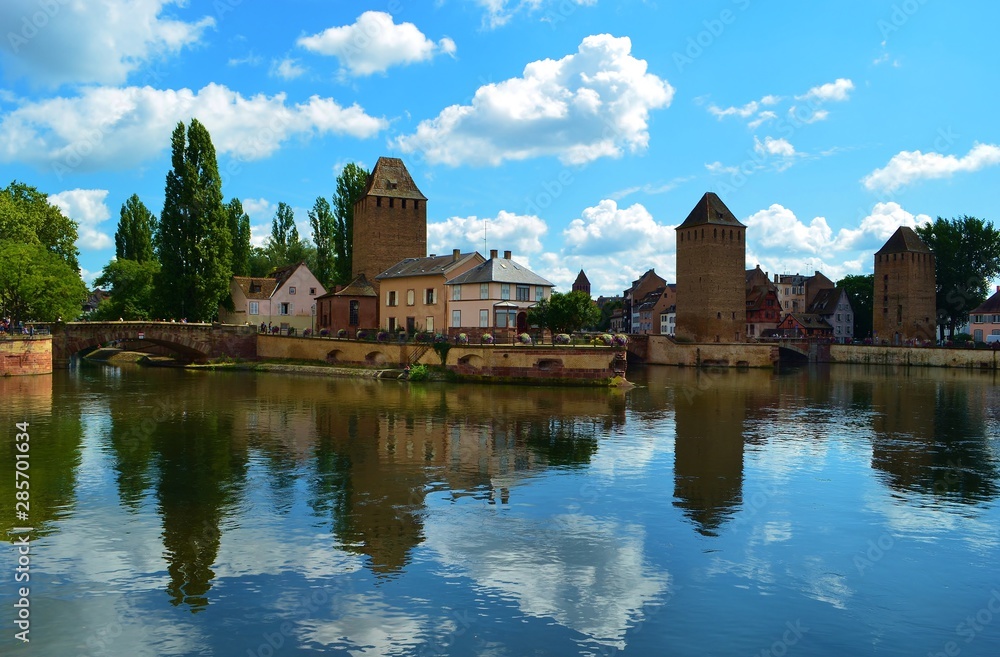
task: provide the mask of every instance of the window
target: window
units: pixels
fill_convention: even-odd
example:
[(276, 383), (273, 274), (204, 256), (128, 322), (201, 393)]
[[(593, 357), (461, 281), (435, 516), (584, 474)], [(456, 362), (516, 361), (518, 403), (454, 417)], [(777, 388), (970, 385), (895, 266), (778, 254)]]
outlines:
[(410, 306), (414, 305), (415, 294), (413, 289), (409, 289), (408, 291), (407, 289), (407, 305)]
[(427, 316), (425, 323), (425, 330), (429, 332), (433, 332), (435, 330), (434, 325), (434, 316)]
[(257, 293), (261, 292), (261, 286), (259, 283), (255, 282), (251, 282), (250, 284), (250, 288), (249, 289), (250, 293)]
[(461, 310), (452, 310), (452, 327), (461, 327)]
[(510, 300), (510, 284), (506, 283), (501, 283), (501, 293), (500, 298), (503, 300)]
[(395, 317), (389, 317), (388, 320), (387, 327), (389, 333), (394, 334), (396, 333), (396, 327), (397, 329), (396, 321)]
[(393, 307), (398, 305), (398, 298), (396, 290), (391, 290), (387, 291), (386, 302), (387, 306)]
[(316, 289), (315, 287), (311, 287), (310, 289), (309, 287), (309, 293), (311, 296), (315, 296), (316, 294)]
[(279, 304), (279, 315), (289, 315), (291, 312), (291, 302), (283, 302)]
[(350, 300), (349, 305), (349, 326), (359, 326), (359, 300)]
[(495, 311), (495, 325), (497, 328), (516, 327), (516, 310), (512, 309), (499, 309)]
[(435, 288), (429, 288), (425, 290), (424, 298), (426, 305), (432, 305), (436, 304), (437, 299), (436, 290)]
[(377, 207), (381, 207), (382, 203), (382, 197), (376, 197), (376, 203)]
[(480, 311), (479, 327), (489, 327), (489, 311), (485, 309), (481, 310)]
[(526, 285), (517, 285), (515, 290), (516, 294), (516, 300), (521, 301), (530, 301), (530, 287)]
[(249, 304), (249, 315), (259, 315), (259, 302), (255, 301), (251, 301)]
[(479, 299), (489, 299), (489, 283), (480, 283), (480, 294)]
[(838, 322), (841, 321), (842, 321), (842, 315), (839, 313), (837, 313), (836, 318)]
[(289, 295), (295, 295), (296, 293), (296, 289), (293, 285), (293, 287), (289, 287), (288, 290)]
[(535, 300), (538, 301), (543, 300), (545, 295), (545, 286), (536, 286), (535, 291)]
[(461, 300), (461, 285), (453, 285), (452, 288), (452, 297), (451, 297), (453, 301), (457, 301)]

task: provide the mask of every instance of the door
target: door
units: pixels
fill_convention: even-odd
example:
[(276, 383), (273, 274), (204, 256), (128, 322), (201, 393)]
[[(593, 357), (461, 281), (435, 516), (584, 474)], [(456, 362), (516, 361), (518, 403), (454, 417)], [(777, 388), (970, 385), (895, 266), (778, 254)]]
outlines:
[(516, 323), (518, 333), (526, 332), (528, 327), (527, 321), (527, 317), (526, 313), (522, 311), (517, 314)]

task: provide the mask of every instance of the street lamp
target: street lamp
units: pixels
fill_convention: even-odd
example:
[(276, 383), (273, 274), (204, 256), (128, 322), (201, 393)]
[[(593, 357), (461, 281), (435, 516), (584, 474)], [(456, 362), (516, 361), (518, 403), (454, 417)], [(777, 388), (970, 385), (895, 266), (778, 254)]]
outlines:
[(317, 303), (313, 302), (311, 308), (311, 319), (310, 336), (314, 336), (315, 332), (314, 328), (316, 312), (316, 304)]

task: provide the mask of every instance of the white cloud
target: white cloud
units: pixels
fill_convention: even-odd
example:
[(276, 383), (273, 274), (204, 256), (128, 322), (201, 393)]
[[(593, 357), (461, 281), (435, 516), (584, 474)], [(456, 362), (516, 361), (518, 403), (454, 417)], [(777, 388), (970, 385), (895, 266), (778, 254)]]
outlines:
[(646, 183), (647, 184), (630, 187), (616, 192), (610, 195), (611, 199), (618, 201), (619, 200), (637, 192), (641, 192), (648, 195), (655, 195), (665, 193), (674, 190), (680, 185), (694, 179), (694, 176), (686, 176), (673, 179), (665, 183), (659, 184)]
[(926, 154), (919, 151), (903, 151), (892, 157), (887, 165), (870, 173), (861, 180), (867, 190), (891, 193), (920, 179), (931, 179), (946, 178), (960, 172), (974, 172), (986, 167), (1000, 164), (1000, 145), (976, 143), (965, 156), (959, 157), (932, 152)]
[(61, 175), (77, 169), (124, 168), (135, 166), (169, 148), (170, 135), (177, 123), (196, 117), (209, 129), (217, 152), (245, 160), (261, 159), (270, 155), (292, 136), (340, 134), (361, 138), (372, 137), (389, 125), (385, 119), (369, 116), (358, 104), (344, 108), (332, 99), (313, 96), (305, 103), (287, 104), (285, 95), (246, 97), (214, 82), (196, 92), (189, 89), (159, 90), (148, 87), (109, 88), (103, 87), (88, 88), (77, 97), (57, 97), (24, 104), (0, 117), (0, 161), (27, 163), (42, 167), (51, 167)]
[(923, 214), (914, 215), (904, 209), (897, 202), (880, 202), (875, 205), (870, 213), (862, 220), (859, 229), (842, 229), (838, 235), (838, 242), (839, 248), (846, 249), (862, 246), (880, 246), (901, 226), (914, 228), (934, 221), (929, 215)]
[(78, 235), (77, 246), (82, 250), (101, 250), (113, 246), (113, 240), (108, 234), (98, 229), (99, 225), (110, 218), (110, 213), (105, 201), (109, 190), (97, 189), (74, 189), (55, 194), (48, 197), (48, 201), (57, 207), (68, 217), (78, 223)]
[(263, 57), (252, 52), (252, 51), (245, 56), (238, 58), (230, 58), (227, 63), (230, 66), (239, 66), (243, 65), (256, 66), (263, 62)]
[(281, 60), (273, 60), (269, 74), (273, 77), (279, 77), (286, 80), (291, 80), (302, 76), (307, 70), (298, 64), (297, 60), (287, 57)]
[(241, 200), (244, 211), (251, 219), (251, 244), (256, 247), (264, 247), (268, 238), (270, 237), (271, 221), (277, 209), (277, 203), (273, 203), (263, 198), (249, 198)]
[(440, 222), (430, 222), (427, 228), (429, 253), (446, 253), (456, 248), (477, 250), (484, 255), (484, 235), (490, 248), (496, 248), (500, 251), (512, 250), (516, 258), (542, 251), (541, 237), (548, 231), (548, 227), (542, 219), (533, 215), (520, 215), (501, 210), (495, 218), (463, 217), (452, 217)]
[(733, 106), (723, 109), (714, 104), (709, 104), (708, 109), (709, 113), (721, 120), (722, 119), (730, 116), (734, 116), (742, 118), (748, 118), (757, 112), (759, 105), (757, 101), (752, 101), (740, 107)]
[(854, 90), (854, 83), (849, 79), (843, 78), (839, 78), (831, 83), (826, 83), (812, 88), (807, 92), (800, 96), (795, 97), (800, 100), (811, 100), (821, 102), (838, 102), (848, 100), (850, 92)]
[(792, 144), (783, 138), (777, 139), (767, 136), (762, 143), (756, 136), (754, 148), (756, 152), (766, 155), (776, 155), (784, 157), (793, 157), (796, 153)]
[(747, 241), (768, 248), (787, 248), (791, 251), (796, 251), (817, 254), (833, 249), (833, 235), (832, 230), (824, 217), (816, 217), (807, 225), (798, 220), (792, 211), (778, 204), (773, 204), (768, 208), (757, 212), (748, 217), (744, 222), (747, 226)]
[(605, 156), (618, 157), (626, 150), (637, 152), (647, 148), (649, 111), (670, 105), (674, 90), (665, 80), (647, 72), (647, 62), (632, 57), (630, 38), (616, 38), (606, 34), (585, 37), (576, 53), (555, 61), (549, 59), (532, 62), (525, 67), (523, 76), (480, 87), (476, 92), (471, 105), (451, 105), (433, 119), (422, 121), (414, 134), (398, 137), (394, 143), (405, 153), (422, 152), (431, 163), (497, 165), (505, 161), (552, 155), (569, 164), (582, 164)]
[(777, 119), (777, 114), (773, 111), (767, 110), (759, 113), (756, 118), (748, 123), (748, 128), (755, 129), (766, 122)]
[(533, 13), (547, 6), (540, 20), (554, 23), (561, 22), (579, 6), (591, 6), (596, 4), (597, 0), (472, 0), (473, 3), (484, 8), (483, 26), (492, 29), (506, 25), (518, 12)]
[(0, 25), (8, 26), (4, 39), (6, 47), (0, 50), (5, 70), (12, 75), (29, 78), (32, 82), (55, 86), (67, 83), (121, 84), (132, 74), (156, 58), (174, 54), (185, 47), (197, 44), (205, 30), (215, 24), (214, 18), (206, 16), (193, 23), (161, 17), (165, 7), (186, 5), (185, 0), (97, 0), (79, 1), (55, 0), (45, 3), (38, 0), (5, 0), (0, 5)]
[(386, 71), (390, 66), (416, 63), (429, 60), (438, 53), (453, 54), (456, 49), (454, 41), (446, 37), (435, 43), (429, 39), (412, 23), (395, 24), (392, 15), (384, 12), (366, 11), (351, 25), (329, 28), (319, 34), (301, 37), (298, 41), (298, 45), (313, 52), (337, 57), (341, 63), (343, 72), (353, 76), (364, 76)]

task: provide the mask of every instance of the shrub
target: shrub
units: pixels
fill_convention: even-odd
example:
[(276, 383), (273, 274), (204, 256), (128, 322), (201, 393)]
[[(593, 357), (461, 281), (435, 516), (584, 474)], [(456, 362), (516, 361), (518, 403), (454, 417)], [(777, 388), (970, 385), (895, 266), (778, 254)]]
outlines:
[(628, 341), (628, 336), (624, 334), (619, 333), (612, 338), (612, 342), (613, 346), (619, 347), (623, 347), (627, 345)]
[(561, 345), (568, 345), (571, 343), (571, 339), (570, 335), (563, 333), (555, 335), (553, 339), (554, 344)]
[(593, 339), (593, 344), (599, 346), (612, 346), (613, 337), (609, 334), (605, 333), (598, 336)]
[(527, 333), (521, 333), (518, 337), (518, 342), (523, 345), (532, 345), (532, 340), (531, 336)]
[(410, 367), (407, 377), (409, 381), (425, 381), (428, 377), (429, 371), (426, 365), (418, 364)]
[(423, 343), (427, 343), (432, 341), (433, 335), (425, 332), (421, 332), (416, 334), (415, 338), (416, 342)]
[(470, 342), (466, 333), (460, 333), (457, 337), (457, 344), (462, 345), (466, 345)]
[(319, 335), (322, 337), (328, 337), (330, 333), (329, 329), (324, 328), (320, 330)]
[(494, 342), (494, 338), (490, 333), (486, 333), (482, 335), (481, 340), (482, 344), (488, 344), (492, 345)]
[(342, 329), (338, 329), (337, 333), (337, 337), (340, 338), (345, 338), (347, 337), (347, 333), (346, 329), (340, 328)]
[(389, 342), (389, 333), (386, 331), (379, 331), (376, 336), (376, 340), (381, 343)]

